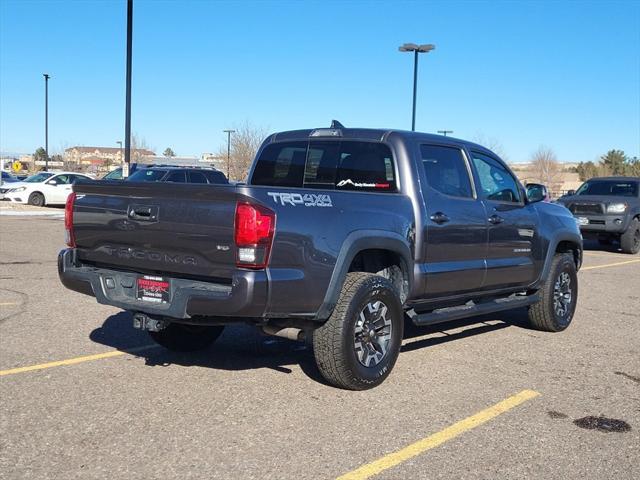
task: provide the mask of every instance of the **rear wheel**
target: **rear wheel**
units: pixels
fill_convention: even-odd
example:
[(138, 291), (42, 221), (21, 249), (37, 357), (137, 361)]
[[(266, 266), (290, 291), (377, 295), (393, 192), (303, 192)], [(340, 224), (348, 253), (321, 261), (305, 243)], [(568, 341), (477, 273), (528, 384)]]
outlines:
[(572, 253), (557, 253), (553, 258), (548, 278), (540, 290), (540, 300), (535, 304), (529, 307), (529, 321), (534, 328), (545, 331), (558, 332), (567, 328), (572, 321), (578, 296), (578, 284), (576, 267)]
[(45, 199), (43, 194), (39, 192), (34, 192), (32, 193), (31, 193), (28, 199), (28, 203), (31, 205), (36, 206), (40, 206), (38, 207), (44, 206), (45, 202)]
[(170, 323), (167, 327), (159, 331), (149, 331), (148, 334), (155, 342), (171, 351), (184, 352), (195, 351), (205, 349), (214, 342), (222, 333), (224, 326), (212, 326), (192, 325), (176, 323)]
[(631, 221), (631, 222), (626, 232), (622, 235), (620, 241), (623, 253), (636, 254), (640, 251), (640, 221), (636, 218)]
[(404, 318), (402, 306), (395, 289), (387, 279), (373, 274), (356, 272), (348, 274), (342, 289), (338, 303), (328, 321), (313, 332), (313, 348), (317, 365), (324, 378), (333, 385), (350, 390), (363, 390), (372, 388), (383, 382), (391, 371), (398, 357), (403, 336)]

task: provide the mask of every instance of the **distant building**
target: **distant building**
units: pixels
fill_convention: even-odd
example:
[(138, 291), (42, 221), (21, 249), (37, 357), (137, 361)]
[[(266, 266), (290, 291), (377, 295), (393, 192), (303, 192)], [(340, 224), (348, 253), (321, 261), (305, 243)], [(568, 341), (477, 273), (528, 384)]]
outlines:
[[(96, 165), (96, 159), (101, 159), (103, 164), (108, 163), (117, 164), (122, 163), (124, 156), (124, 149), (116, 147), (75, 146), (65, 149), (64, 156), (65, 162), (74, 163), (80, 165), (85, 165), (89, 164)], [(142, 161), (148, 157), (154, 157), (155, 153), (147, 149), (131, 149), (131, 157), (132, 161)]]

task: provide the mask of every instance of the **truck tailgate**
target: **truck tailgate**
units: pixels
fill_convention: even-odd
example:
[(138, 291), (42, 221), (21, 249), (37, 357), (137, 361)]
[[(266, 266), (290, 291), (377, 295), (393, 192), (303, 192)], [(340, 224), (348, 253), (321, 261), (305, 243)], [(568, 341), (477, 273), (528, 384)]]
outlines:
[(225, 280), (230, 280), (235, 266), (234, 223), (236, 203), (241, 197), (235, 185), (212, 185), (161, 183), (140, 183), (97, 181), (79, 183), (74, 186), (76, 197), (73, 217), (78, 259), (82, 262), (144, 273), (167, 274), (180, 277)]

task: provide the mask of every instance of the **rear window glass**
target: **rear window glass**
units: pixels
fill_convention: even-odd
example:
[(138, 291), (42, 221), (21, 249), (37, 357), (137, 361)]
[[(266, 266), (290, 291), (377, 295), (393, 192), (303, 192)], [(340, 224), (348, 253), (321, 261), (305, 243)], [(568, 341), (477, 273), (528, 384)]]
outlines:
[(376, 142), (344, 141), (312, 141), (310, 142), (283, 142), (268, 145), (261, 154), (256, 164), (251, 183), (255, 185), (263, 185), (283, 187), (299, 187), (378, 192), (392, 192), (397, 191), (393, 158), (389, 146)]

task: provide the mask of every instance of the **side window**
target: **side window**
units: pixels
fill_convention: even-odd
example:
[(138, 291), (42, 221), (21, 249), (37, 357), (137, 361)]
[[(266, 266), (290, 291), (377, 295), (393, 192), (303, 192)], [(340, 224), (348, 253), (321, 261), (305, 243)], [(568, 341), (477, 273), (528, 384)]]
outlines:
[(202, 173), (205, 175), (208, 180), (209, 184), (227, 184), (229, 183), (226, 177), (222, 172), (218, 171), (203, 171)]
[(196, 171), (189, 171), (188, 174), (188, 179), (189, 183), (208, 184), (207, 180), (205, 176), (202, 172)]
[(472, 160), (478, 175), (478, 179), (485, 199), (496, 201), (518, 203), (521, 201), (521, 197), (519, 185), (517, 181), (505, 167), (497, 160), (487, 155), (477, 152), (472, 152)]
[(168, 182), (185, 183), (186, 183), (186, 172), (183, 170), (174, 170), (173, 172), (172, 170), (164, 181)]
[(443, 194), (456, 197), (468, 198), (472, 198), (473, 194), (470, 177), (464, 157), (461, 150), (455, 147), (451, 147), (428, 145), (420, 145), (421, 156), (425, 174), (428, 184), (434, 189)]
[(380, 192), (393, 192), (397, 190), (392, 154), (388, 146), (382, 143), (370, 142), (345, 141), (340, 144), (339, 163), (336, 179), (336, 189), (345, 190)]
[(300, 142), (287, 142), (270, 144), (263, 150), (258, 160), (254, 170), (251, 183), (254, 185), (260, 185), (286, 187), (302, 187), (307, 149), (307, 141)]
[(58, 175), (53, 178), (57, 184), (69, 184), (72, 182), (71, 177), (70, 175)]
[(122, 169), (118, 168), (118, 169), (112, 171), (103, 177), (103, 180), (122, 180)]

